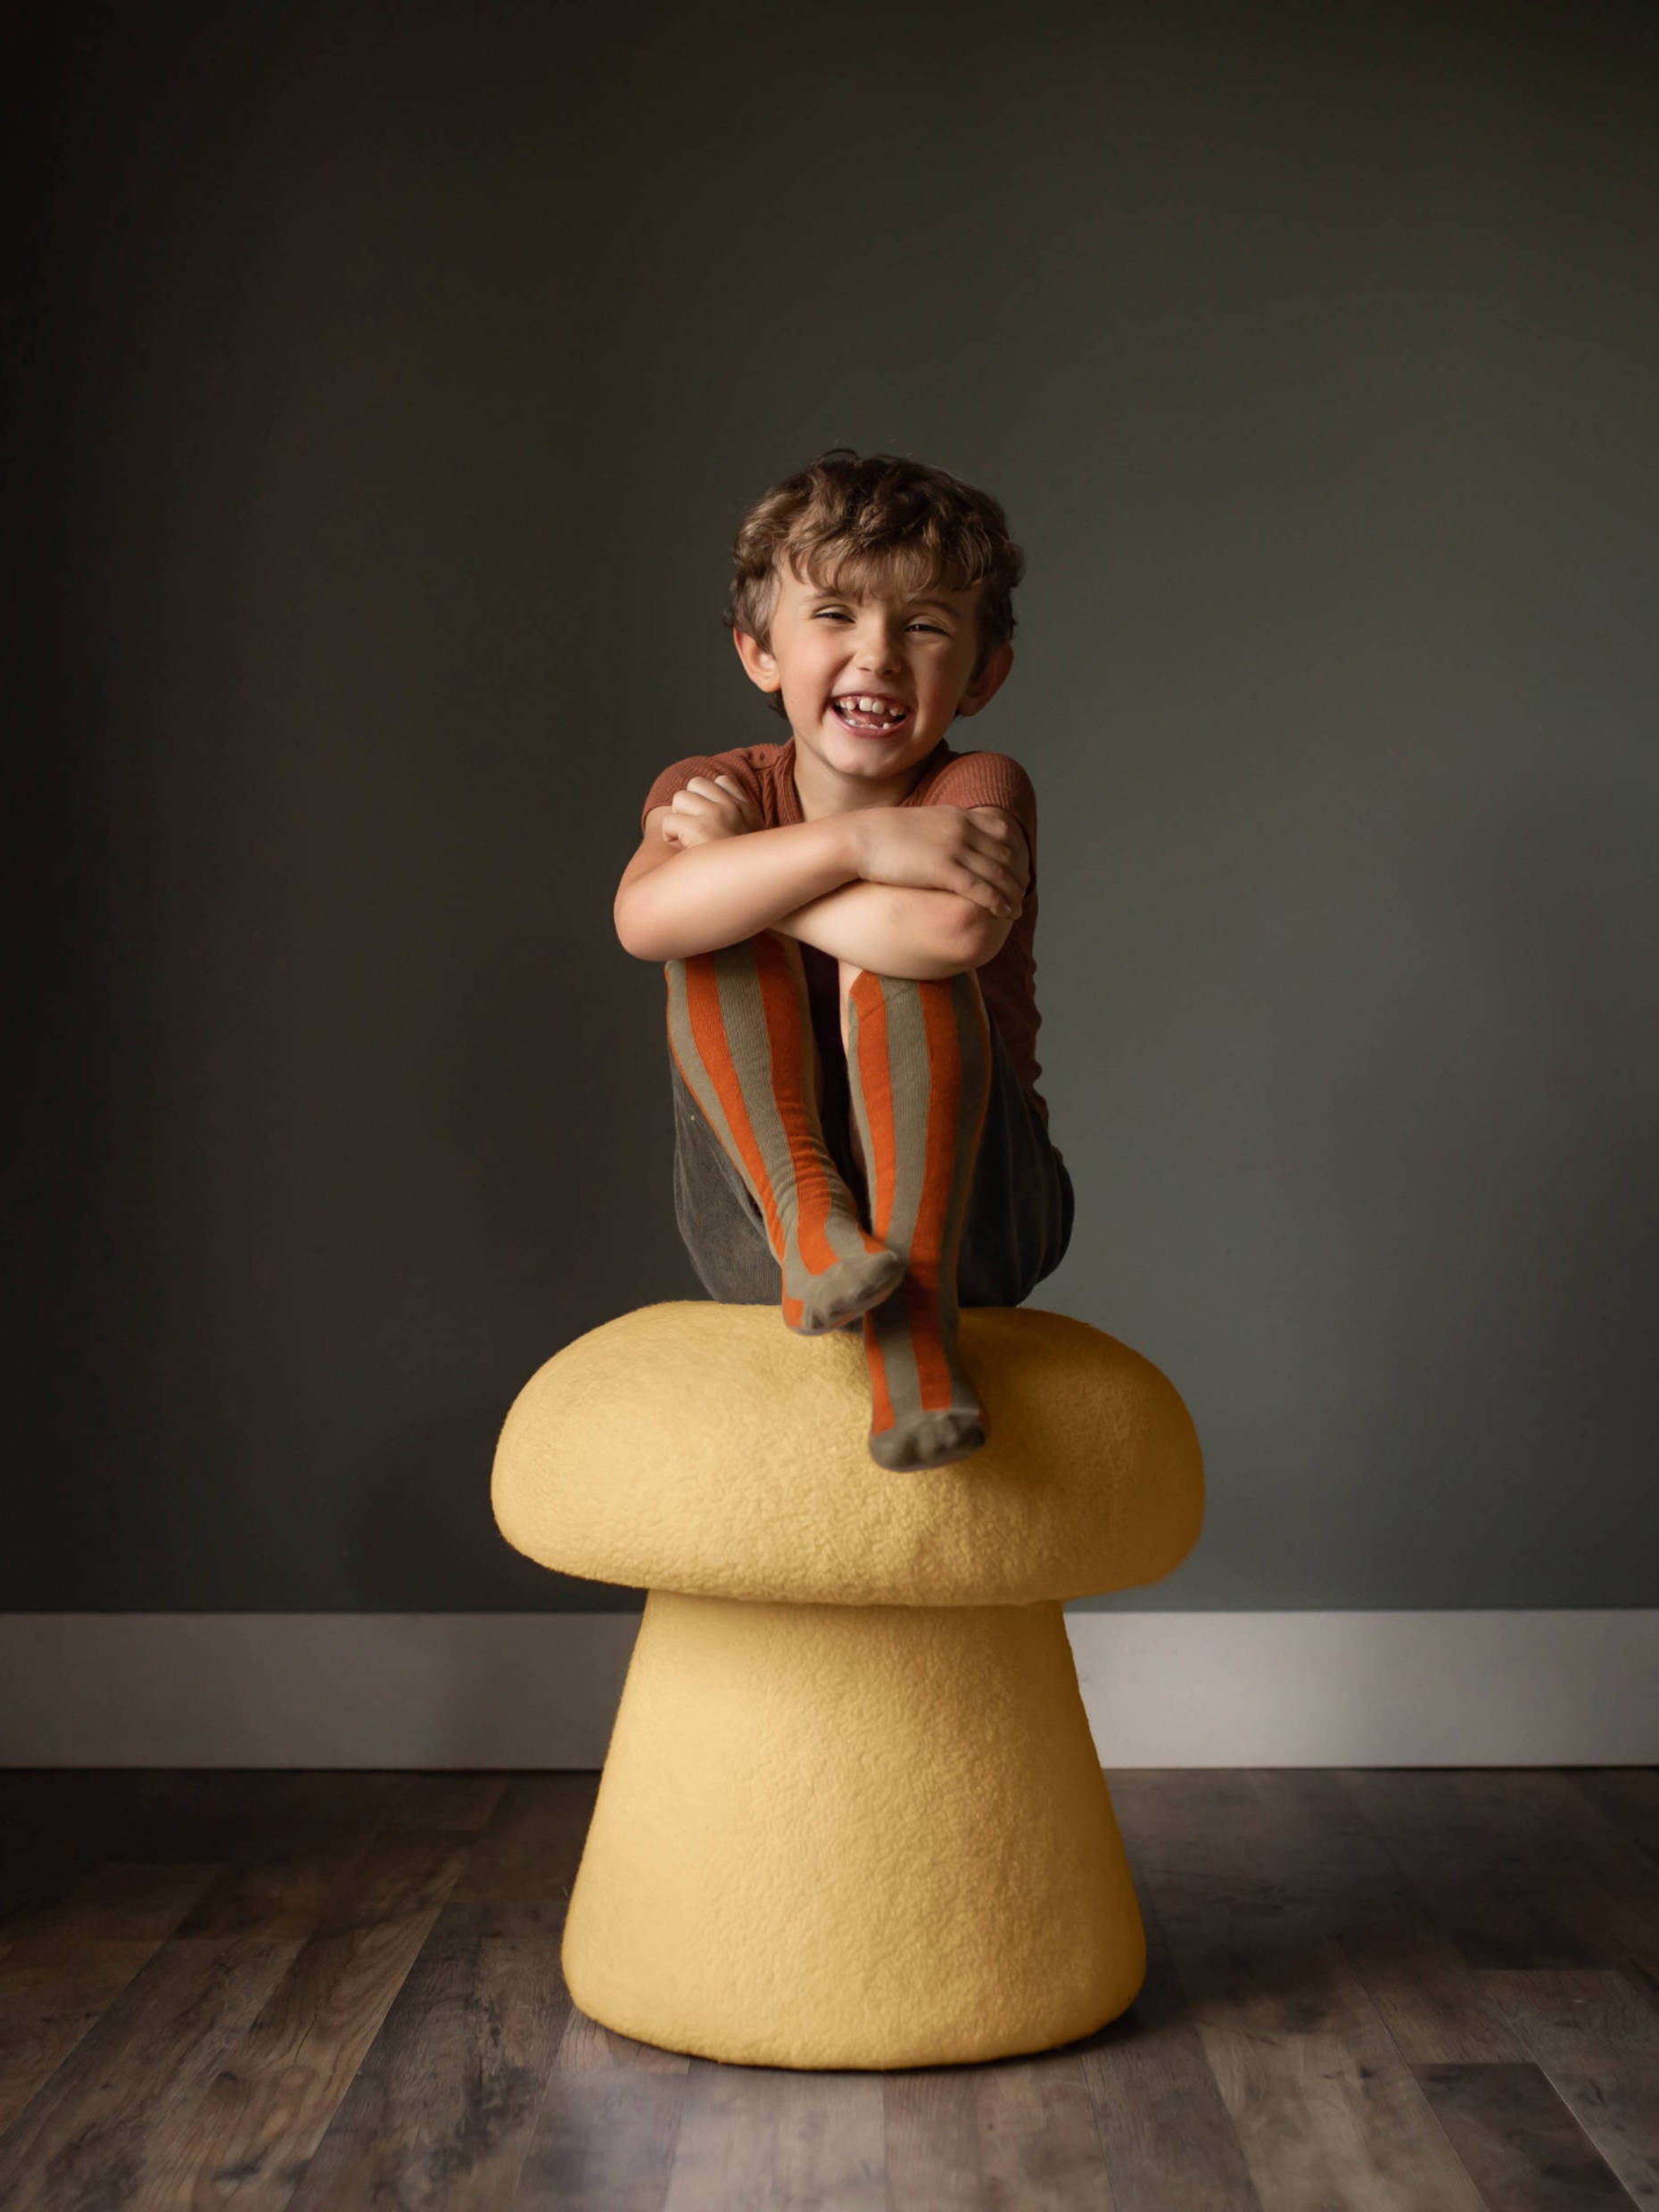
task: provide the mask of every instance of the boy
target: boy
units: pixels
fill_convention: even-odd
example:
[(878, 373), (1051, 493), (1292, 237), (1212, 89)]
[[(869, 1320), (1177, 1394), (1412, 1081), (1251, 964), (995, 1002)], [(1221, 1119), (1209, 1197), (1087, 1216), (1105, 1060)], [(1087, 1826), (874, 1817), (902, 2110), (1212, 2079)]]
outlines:
[(957, 1354), (958, 1305), (1018, 1305), (1061, 1261), (1073, 1225), (1073, 1190), (1035, 1081), (1036, 800), (1027, 772), (1005, 754), (954, 751), (945, 731), (990, 702), (1012, 666), (1011, 594), (1025, 566), (997, 500), (939, 470), (895, 456), (832, 449), (763, 495), (739, 527), (726, 621), (747, 673), (790, 726), (788, 740), (678, 761), (655, 778), (642, 808), (642, 840), (617, 889), (614, 920), (627, 952), (664, 964), (674, 1103), (676, 1220), (699, 1279), (715, 1300), (780, 1304), (784, 1323), (805, 1335), (861, 1323), (871, 1389), (871, 1455), (889, 1469), (934, 1468), (967, 1457), (986, 1440), (986, 1415)]

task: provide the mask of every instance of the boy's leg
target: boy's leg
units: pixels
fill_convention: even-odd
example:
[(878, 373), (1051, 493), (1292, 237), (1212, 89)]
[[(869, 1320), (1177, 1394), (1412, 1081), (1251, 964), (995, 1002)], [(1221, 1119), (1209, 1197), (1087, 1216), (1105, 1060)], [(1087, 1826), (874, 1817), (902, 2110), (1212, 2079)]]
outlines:
[(991, 1030), (974, 972), (926, 981), (894, 978), (843, 965), (847, 1064), (855, 1136), (868, 1188), (871, 1232), (906, 1262), (904, 1282), (863, 1316), (863, 1333), (872, 1391), (871, 1456), (895, 1470), (936, 1466), (966, 1457), (986, 1440), (983, 1408), (957, 1358), (958, 1310), (956, 1261), (986, 1107), (991, 1071)]
[(664, 963), (670, 1047), (688, 1088), (761, 1209), (769, 1243), (781, 1270), (780, 1300), (784, 1320), (799, 1333), (814, 1336), (846, 1324), (886, 1295), (904, 1275), (905, 1261), (863, 1228), (856, 1206), (826, 1146), (819, 1118), (817, 1056), (805, 971), (798, 945), (770, 929), (730, 947)]

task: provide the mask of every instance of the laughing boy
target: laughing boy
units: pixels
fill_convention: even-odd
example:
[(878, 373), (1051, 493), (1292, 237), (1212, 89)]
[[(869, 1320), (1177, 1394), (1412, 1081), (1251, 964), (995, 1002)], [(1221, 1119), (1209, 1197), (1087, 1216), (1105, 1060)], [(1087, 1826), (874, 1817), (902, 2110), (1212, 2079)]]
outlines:
[(739, 526), (726, 621), (747, 673), (788, 726), (788, 740), (680, 759), (656, 775), (643, 800), (641, 843), (619, 883), (614, 920), (625, 950), (664, 967), (674, 1112), (676, 1220), (696, 1272), (713, 1299), (780, 1304), (783, 1324), (808, 1336), (860, 1323), (871, 1390), (871, 1455), (890, 1470), (933, 1468), (965, 1457), (986, 1441), (986, 1415), (957, 1350), (959, 1306), (1017, 1306), (1063, 1259), (1073, 1225), (1074, 1191), (1036, 1082), (1036, 807), (1030, 777), (1005, 753), (953, 750), (946, 732), (991, 703), (1013, 665), (1011, 593), (1025, 568), (998, 500), (939, 469), (895, 456), (832, 449), (763, 495)]

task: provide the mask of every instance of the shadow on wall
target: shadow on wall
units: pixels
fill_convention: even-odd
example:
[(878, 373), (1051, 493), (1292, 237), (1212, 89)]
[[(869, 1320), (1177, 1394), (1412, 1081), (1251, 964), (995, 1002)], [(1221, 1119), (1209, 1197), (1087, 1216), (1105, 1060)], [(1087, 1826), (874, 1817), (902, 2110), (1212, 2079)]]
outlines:
[(353, 1488), (355, 1525), (348, 1567), (354, 1601), (376, 1610), (610, 1611), (637, 1609), (644, 1595), (553, 1573), (515, 1553), (496, 1531), (488, 1494), (494, 1449), (510, 1405), (534, 1371), (575, 1338), (642, 1303), (702, 1295), (673, 1222), (671, 1089), (661, 1026), (661, 974), (598, 942), (588, 947), (561, 944), (481, 971), (454, 1046), (447, 1124), (463, 1201), (471, 1210), (477, 1312), (468, 1319), (470, 1357), (451, 1372), (466, 1402), (390, 1440), (359, 1465)]
[(673, 1217), (672, 1095), (660, 970), (623, 955), (609, 937), (589, 945), (560, 945), (481, 978), (464, 1035), (456, 1037), (450, 1129), (480, 1216), (480, 1250), (492, 1267), (505, 1261), (512, 1275), (489, 1292), (499, 1339), (514, 1352), (532, 1341), (534, 1365), (575, 1336), (645, 1302), (704, 1295), (680, 1242)]
[(353, 1489), (354, 1521), (346, 1563), (353, 1601), (364, 1610), (453, 1612), (628, 1611), (641, 1608), (645, 1594), (564, 1575), (534, 1564), (507, 1544), (495, 1525), (490, 1498), (491, 1473), (497, 1440), (515, 1388), (499, 1405), (486, 1403), (428, 1422), (375, 1452), (360, 1465)]

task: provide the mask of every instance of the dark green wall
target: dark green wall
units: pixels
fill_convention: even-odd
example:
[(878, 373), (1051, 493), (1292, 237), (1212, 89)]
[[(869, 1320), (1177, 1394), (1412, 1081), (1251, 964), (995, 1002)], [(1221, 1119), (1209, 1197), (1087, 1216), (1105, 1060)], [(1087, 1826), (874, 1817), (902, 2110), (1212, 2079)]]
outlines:
[(717, 620), (737, 516), (770, 481), (831, 442), (916, 453), (996, 491), (1028, 553), (1014, 676), (973, 736), (1026, 762), (1042, 801), (1044, 1084), (1080, 1197), (1073, 1252), (1036, 1297), (1128, 1339), (1177, 1381), (1206, 1444), (1212, 1501), (1201, 1547), (1148, 1607), (1623, 1606), (1659, 1600), (1655, 1447), (1655, 574), (1659, 41), (1652, 10), (1450, 6), (408, 7), (331, 4), (43, 13), (21, 149), (27, 283), (10, 332), (26, 404), (9, 912), (28, 958), (12, 1004), (5, 1164), (11, 1438), (0, 1538), (0, 1604), (21, 1609), (512, 1609), (631, 1601), (537, 1572), (499, 1542), (486, 1503), (494, 1436), (518, 1386), (570, 1338), (642, 1301), (700, 1294), (673, 1230), (660, 974), (621, 952), (609, 906), (654, 771), (689, 751), (776, 738)]

